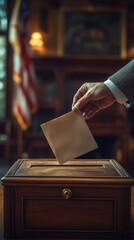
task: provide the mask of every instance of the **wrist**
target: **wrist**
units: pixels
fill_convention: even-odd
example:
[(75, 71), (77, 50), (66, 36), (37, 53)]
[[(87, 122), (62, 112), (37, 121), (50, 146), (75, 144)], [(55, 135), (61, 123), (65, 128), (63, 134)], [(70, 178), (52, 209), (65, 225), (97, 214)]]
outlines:
[(128, 101), (127, 97), (123, 94), (117, 86), (109, 79), (104, 82), (104, 83), (107, 87), (112, 93), (116, 99), (117, 102), (121, 104), (123, 104)]

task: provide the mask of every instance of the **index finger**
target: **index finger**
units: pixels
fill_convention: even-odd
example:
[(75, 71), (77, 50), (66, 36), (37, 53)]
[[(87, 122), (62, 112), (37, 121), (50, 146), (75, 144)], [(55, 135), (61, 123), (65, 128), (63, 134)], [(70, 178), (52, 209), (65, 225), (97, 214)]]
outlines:
[(83, 85), (82, 85), (75, 94), (73, 98), (72, 108), (79, 100), (80, 99), (82, 98), (86, 91), (84, 91)]

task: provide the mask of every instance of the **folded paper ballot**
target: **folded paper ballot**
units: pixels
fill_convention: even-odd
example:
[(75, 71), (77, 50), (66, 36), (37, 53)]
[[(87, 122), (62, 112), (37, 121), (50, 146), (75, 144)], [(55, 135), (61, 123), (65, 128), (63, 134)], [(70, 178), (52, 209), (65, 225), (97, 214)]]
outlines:
[(52, 150), (56, 158), (60, 164), (62, 164), (66, 162), (98, 148), (97, 144), (88, 126), (83, 117), (79, 114), (75, 113), (72, 111), (45, 123), (41, 124), (41, 127)]

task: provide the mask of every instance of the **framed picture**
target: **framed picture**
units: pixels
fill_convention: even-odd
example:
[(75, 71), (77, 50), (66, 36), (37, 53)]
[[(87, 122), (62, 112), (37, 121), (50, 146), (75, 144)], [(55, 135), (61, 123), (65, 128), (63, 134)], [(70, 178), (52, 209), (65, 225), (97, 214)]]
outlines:
[(59, 44), (58, 49), (60, 55), (67, 55), (94, 56), (103, 57), (101, 56), (112, 57), (126, 57), (126, 13), (124, 9), (120, 9), (114, 10), (116, 9), (94, 8), (96, 9), (90, 8), (83, 9), (77, 8), (68, 8), (60, 10), (59, 18), (58, 27), (59, 25), (58, 44)]

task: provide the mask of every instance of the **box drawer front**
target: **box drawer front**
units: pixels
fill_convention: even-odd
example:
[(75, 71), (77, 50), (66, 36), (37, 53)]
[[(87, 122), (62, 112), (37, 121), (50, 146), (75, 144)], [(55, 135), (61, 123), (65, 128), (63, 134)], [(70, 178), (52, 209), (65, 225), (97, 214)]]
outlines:
[(111, 199), (94, 198), (65, 200), (47, 198), (49, 199), (41, 198), (23, 198), (22, 204), (23, 214), (22, 212), (23, 220), (23, 228), (25, 231), (38, 230), (73, 230), (108, 231), (115, 231), (115, 220), (116, 200), (111, 198)]
[[(81, 187), (69, 186), (63, 186), (61, 187), (39, 188), (20, 188), (15, 190), (15, 199), (16, 203), (15, 208), (15, 237), (19, 239), (20, 237), (24, 238), (34, 236), (49, 238), (50, 237), (58, 237), (58, 239), (70, 238), (77, 239), (82, 238), (93, 237), (107, 239), (119, 239), (119, 236), (123, 236), (124, 240), (123, 226), (124, 222), (123, 218), (124, 218), (123, 203), (120, 202), (123, 196), (123, 191), (119, 189), (105, 188), (105, 189)], [(69, 189), (71, 192), (71, 196), (65, 196), (64, 191)]]

